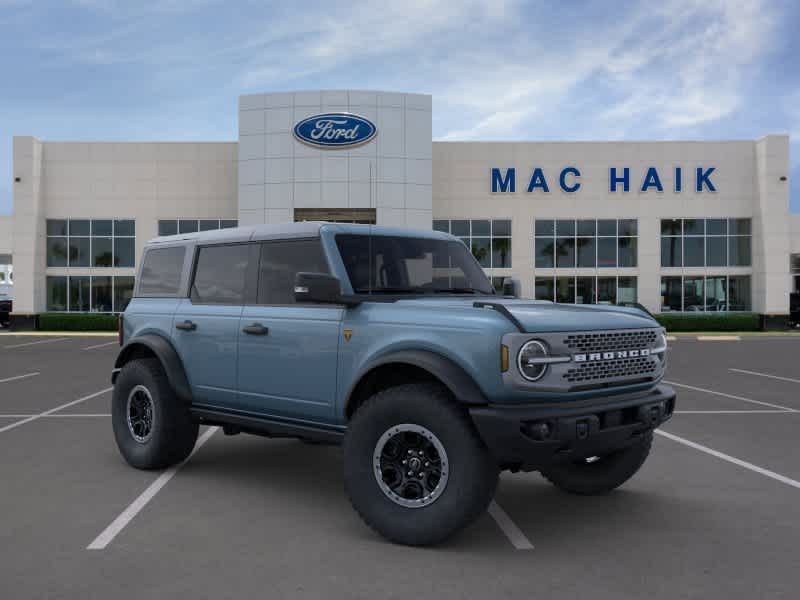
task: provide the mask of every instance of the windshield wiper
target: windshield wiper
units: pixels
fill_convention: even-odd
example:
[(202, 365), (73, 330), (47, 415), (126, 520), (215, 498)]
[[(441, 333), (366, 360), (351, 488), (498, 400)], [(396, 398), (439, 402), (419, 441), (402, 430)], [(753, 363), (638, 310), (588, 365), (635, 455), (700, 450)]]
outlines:
[(355, 288), (354, 293), (359, 294), (382, 293), (391, 294), (398, 293), (396, 294), (407, 293), (430, 293), (430, 291), (421, 288), (407, 287), (380, 287), (378, 288)]
[(455, 293), (464, 294), (468, 293), (473, 294), (481, 294), (490, 295), (490, 293), (475, 288), (465, 287), (452, 287), (450, 288), (439, 288), (434, 290), (435, 293)]

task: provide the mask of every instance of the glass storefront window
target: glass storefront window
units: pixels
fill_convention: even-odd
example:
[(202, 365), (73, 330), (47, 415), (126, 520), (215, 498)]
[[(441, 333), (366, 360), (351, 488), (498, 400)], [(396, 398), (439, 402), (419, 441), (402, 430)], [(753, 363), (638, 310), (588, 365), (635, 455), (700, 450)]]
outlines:
[(634, 219), (613, 220), (609, 219), (593, 220), (581, 220), (564, 219), (560, 220), (536, 220), (534, 224), (534, 242), (535, 264), (536, 268), (630, 268), (638, 266), (638, 222)]
[[(109, 219), (47, 219), (46, 263), (48, 267), (80, 267), (107, 268), (115, 266), (122, 267), (135, 267), (135, 221), (130, 219), (113, 220)], [(120, 247), (120, 257), (115, 256), (115, 250)]]
[(575, 303), (575, 277), (556, 277), (556, 302), (563, 303)]
[(751, 219), (661, 219), (661, 267), (698, 267), (751, 266)]
[(113, 312), (113, 294), (112, 277), (104, 276), (106, 277), (93, 277), (91, 283), (91, 310), (95, 312)]
[(599, 277), (597, 283), (597, 304), (616, 304), (617, 300), (616, 279), (615, 277)]
[(661, 277), (661, 312), (674, 311), (682, 311), (682, 284), (681, 277)]
[(485, 268), (511, 268), (511, 221), (505, 219), (491, 220), (487, 219), (465, 220), (453, 220), (439, 219), (433, 221), (433, 229), (454, 235), (461, 238), (476, 258), (481, 266)]
[(634, 303), (638, 301), (637, 286), (637, 278), (633, 277), (619, 277), (618, 280), (617, 301), (619, 304), (630, 303)]
[(553, 277), (537, 277), (535, 280), (535, 299), (540, 300), (545, 300), (554, 301), (555, 297), (555, 281)]
[(751, 298), (750, 275), (737, 276), (711, 275), (710, 276), (672, 277), (661, 277), (661, 312), (684, 310), (689, 312), (710, 311), (720, 312), (725, 311), (751, 311)]
[(73, 312), (88, 312), (91, 306), (90, 297), (90, 278), (87, 276), (71, 276), (69, 279), (69, 310)]
[(124, 311), (133, 295), (134, 283), (134, 276), (46, 276), (46, 305), (48, 311), (59, 312), (103, 312), (107, 313)]
[(575, 301), (579, 304), (592, 304), (596, 303), (596, 277), (577, 277), (576, 282), (576, 296)]
[(67, 301), (67, 277), (59, 276), (48, 276), (46, 279), (46, 305), (48, 311), (66, 311), (68, 306)]

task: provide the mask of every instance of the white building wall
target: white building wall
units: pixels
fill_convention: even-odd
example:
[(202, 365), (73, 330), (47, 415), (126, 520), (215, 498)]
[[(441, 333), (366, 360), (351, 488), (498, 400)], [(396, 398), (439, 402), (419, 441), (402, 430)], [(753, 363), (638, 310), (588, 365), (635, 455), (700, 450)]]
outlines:
[[(753, 282), (754, 310), (787, 313), (788, 300), (782, 300), (789, 279), (785, 272), (787, 260), (788, 185), (779, 181), (779, 174), (788, 174), (788, 139), (784, 136), (769, 136), (759, 141), (669, 142), (434, 142), (433, 219), (465, 219), (510, 218), (512, 222), (512, 269), (493, 270), (491, 274), (518, 277), (524, 297), (533, 297), (535, 276), (562, 275), (637, 275), (639, 301), (653, 311), (661, 310), (660, 279), (662, 275), (700, 275), (749, 274), (762, 276), (763, 283)], [(535, 219), (635, 218), (639, 221), (638, 268), (602, 269), (536, 269), (534, 265), (533, 224)], [(660, 218), (753, 218), (753, 267), (660, 268)], [(491, 168), (516, 168), (516, 193), (491, 193)], [(630, 168), (630, 192), (609, 192), (609, 167)], [(581, 188), (572, 194), (562, 191), (559, 185), (559, 172), (568, 165), (580, 169)], [(716, 167), (712, 177), (717, 192), (695, 191), (695, 168)], [(639, 192), (648, 167), (656, 167), (665, 191)], [(533, 168), (542, 167), (551, 192), (526, 191)], [(674, 191), (674, 167), (683, 167), (683, 189), (679, 194)], [(762, 168), (756, 169), (756, 147), (764, 156)], [(776, 240), (765, 239), (762, 223), (766, 223), (766, 234)]]
[(140, 257), (145, 243), (157, 235), (158, 219), (195, 218), (216, 218), (235, 219), (237, 214), (237, 144), (233, 142), (149, 143), (127, 142), (41, 142), (30, 137), (14, 138), (14, 174), (22, 180), (14, 184), (13, 255), (15, 266), (15, 313), (34, 313), (46, 310), (46, 275), (133, 275), (136, 268), (46, 268), (46, 219), (134, 219), (136, 223), (136, 261)]
[[(348, 90), (244, 95), (239, 100), (239, 220), (241, 224), (270, 223), (293, 221), (295, 208), (376, 208), (377, 223), (427, 229), (431, 227), (432, 148), (431, 135), (431, 96), (427, 95)], [(377, 126), (377, 136), (369, 143), (350, 149), (317, 149), (304, 144), (294, 138), (293, 129), (296, 123), (308, 117), (327, 112), (350, 112), (369, 119)]]

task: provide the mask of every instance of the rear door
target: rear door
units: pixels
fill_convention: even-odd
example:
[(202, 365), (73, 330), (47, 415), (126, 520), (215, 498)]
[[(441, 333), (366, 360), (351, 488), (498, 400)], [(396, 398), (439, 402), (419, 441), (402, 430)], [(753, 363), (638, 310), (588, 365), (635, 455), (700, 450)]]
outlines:
[(236, 401), (236, 382), (239, 326), (246, 290), (252, 245), (245, 243), (203, 246), (197, 249), (188, 298), (183, 298), (177, 308), (173, 322), (173, 341), (183, 363), (192, 391), (194, 404), (215, 407), (232, 407)]
[(334, 413), (339, 338), (344, 306), (306, 303), (296, 304), (294, 298), (294, 280), (297, 272), (330, 272), (319, 238), (313, 239), (264, 241), (260, 244), (257, 294), (255, 303), (245, 306), (240, 319), (238, 378), (239, 394), (237, 402), (241, 411), (266, 416), (276, 416), (311, 421), (331, 419)]

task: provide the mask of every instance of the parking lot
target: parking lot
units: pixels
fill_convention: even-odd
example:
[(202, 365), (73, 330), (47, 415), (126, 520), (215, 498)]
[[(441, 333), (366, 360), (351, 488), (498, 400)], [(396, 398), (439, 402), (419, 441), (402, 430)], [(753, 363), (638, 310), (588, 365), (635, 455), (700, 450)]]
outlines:
[(305, 598), (503, 598), (507, 597), (608, 598), (796, 598), (800, 582), (800, 467), (798, 441), (800, 426), (800, 337), (746, 337), (739, 341), (703, 341), (683, 337), (671, 342), (668, 379), (679, 391), (677, 413), (654, 442), (653, 452), (641, 472), (620, 490), (603, 497), (575, 497), (559, 492), (536, 474), (504, 474), (491, 512), (442, 547), (419, 549), (391, 545), (368, 530), (350, 507), (343, 490), (339, 448), (243, 435), (228, 437), (214, 428), (203, 433), (203, 443), (183, 466), (163, 473), (138, 471), (126, 466), (116, 449), (110, 425), (110, 371), (118, 348), (113, 337), (21, 337), (3, 332), (0, 343), (0, 598), (300, 597)]

